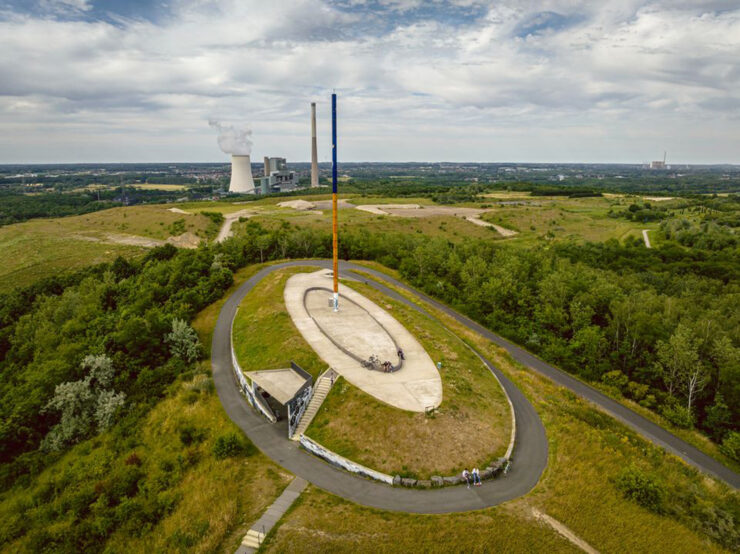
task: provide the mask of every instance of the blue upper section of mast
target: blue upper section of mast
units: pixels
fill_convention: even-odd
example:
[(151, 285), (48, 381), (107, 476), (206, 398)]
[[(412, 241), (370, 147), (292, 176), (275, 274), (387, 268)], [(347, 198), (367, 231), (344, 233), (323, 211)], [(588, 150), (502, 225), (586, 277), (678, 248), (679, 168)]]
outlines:
[(336, 114), (336, 93), (332, 93), (332, 98), (332, 190), (335, 195), (337, 192), (337, 137)]

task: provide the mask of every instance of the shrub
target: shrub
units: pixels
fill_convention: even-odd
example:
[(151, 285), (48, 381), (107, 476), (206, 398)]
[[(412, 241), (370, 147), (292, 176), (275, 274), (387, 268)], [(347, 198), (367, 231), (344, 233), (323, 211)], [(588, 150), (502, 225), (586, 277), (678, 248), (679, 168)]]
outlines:
[(229, 457), (234, 457), (242, 455), (248, 456), (254, 452), (254, 446), (250, 444), (245, 443), (243, 439), (234, 432), (218, 437), (213, 447), (213, 453), (216, 459), (220, 460)]
[(176, 356), (187, 362), (194, 362), (201, 354), (201, 348), (197, 334), (193, 328), (185, 321), (177, 318), (172, 320), (172, 332), (166, 335), (165, 340), (169, 345), (171, 353)]
[(616, 480), (616, 485), (625, 497), (656, 513), (663, 513), (663, 500), (665, 496), (665, 490), (654, 478), (644, 473), (634, 466), (629, 466), (622, 471)]
[(733, 431), (727, 434), (720, 447), (720, 449), (725, 455), (737, 461), (740, 461), (740, 433)]
[(613, 387), (621, 392), (627, 385), (629, 380), (627, 376), (623, 374), (620, 370), (616, 370), (605, 373), (602, 377), (602, 382), (608, 386)]
[(180, 429), (179, 433), (179, 437), (181, 442), (184, 446), (188, 446), (194, 443), (198, 443), (202, 441), (205, 437), (205, 433), (201, 430), (192, 425), (187, 425)]
[(127, 457), (124, 463), (129, 466), (141, 466), (142, 462), (141, 458), (138, 456), (136, 452), (133, 452), (132, 454)]
[(693, 428), (694, 420), (693, 416), (686, 407), (675, 403), (665, 406), (662, 410), (662, 415), (669, 421), (678, 427), (685, 428)]
[(649, 385), (630, 381), (627, 385), (627, 393), (630, 397), (639, 402), (645, 399), (649, 389)]

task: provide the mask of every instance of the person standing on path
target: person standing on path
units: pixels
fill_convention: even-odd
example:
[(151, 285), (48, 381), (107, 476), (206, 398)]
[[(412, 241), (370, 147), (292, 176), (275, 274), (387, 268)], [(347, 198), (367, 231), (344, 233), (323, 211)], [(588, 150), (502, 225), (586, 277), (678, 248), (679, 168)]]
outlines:
[(462, 473), (462, 476), (465, 481), (467, 483), (467, 487), (469, 490), (470, 486), (470, 474), (467, 469), (464, 469)]
[(480, 486), (482, 485), (478, 468), (473, 468), (472, 473), (473, 480), (473, 484), (476, 486)]

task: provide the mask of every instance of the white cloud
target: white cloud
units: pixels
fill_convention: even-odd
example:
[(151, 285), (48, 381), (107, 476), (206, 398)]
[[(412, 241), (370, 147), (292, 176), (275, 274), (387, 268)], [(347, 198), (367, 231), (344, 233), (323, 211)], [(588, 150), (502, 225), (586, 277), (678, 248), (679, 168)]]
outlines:
[[(119, 152), (117, 160), (220, 160), (218, 148), (206, 122), (211, 118), (253, 121), (255, 154), (280, 152), (294, 159), (308, 159), (307, 122), (309, 100), (323, 100), (333, 87), (340, 92), (340, 125), (345, 159), (634, 161), (640, 162), (667, 148), (684, 162), (739, 162), (740, 52), (740, 9), (727, 2), (681, 3), (610, 2), (607, 7), (588, 1), (497, 2), (478, 22), (452, 24), (442, 18), (399, 18), (389, 32), (368, 32), (366, 17), (320, 0), (262, 2), (176, 0), (169, 17), (157, 24), (142, 19), (117, 21), (60, 20), (15, 14), (0, 22), (0, 162), (110, 159), (111, 152)], [(414, 13), (415, 1), (390, 2), (404, 14)], [(89, 2), (68, 2), (83, 11)]]

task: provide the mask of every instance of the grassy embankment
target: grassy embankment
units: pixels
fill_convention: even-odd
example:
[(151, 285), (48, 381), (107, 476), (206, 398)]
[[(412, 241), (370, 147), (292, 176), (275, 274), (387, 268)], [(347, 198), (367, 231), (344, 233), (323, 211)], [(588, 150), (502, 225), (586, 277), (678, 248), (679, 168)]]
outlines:
[[(737, 491), (699, 473), (569, 392), (514, 362), (504, 350), (470, 332), (445, 315), (425, 306), (460, 336), (480, 348), (531, 400), (545, 424), (550, 448), (548, 468), (540, 482), (527, 496), (494, 508), (468, 514), (433, 516), (399, 514), (357, 506), (312, 488), (304, 493), (298, 506), (284, 517), (265, 545), (266, 552), (290, 552), (299, 550), (309, 536), (315, 551), (377, 552), (414, 549), (429, 552), (465, 551), (476, 552), (501, 551), (521, 552), (562, 550), (569, 548), (557, 535), (545, 533), (543, 526), (532, 520), (532, 508), (537, 509), (557, 519), (600, 552), (729, 552), (737, 542), (737, 519), (740, 507)], [(662, 492), (659, 514), (625, 497), (616, 486), (620, 476), (628, 467), (635, 467), (650, 477)], [(727, 548), (723, 549), (714, 537), (721, 536)]]
[(37, 219), (0, 228), (0, 249), (5, 259), (0, 270), (0, 292), (27, 285), (36, 280), (56, 274), (61, 271), (77, 269), (90, 265), (114, 260), (118, 255), (133, 256), (145, 252), (145, 248), (136, 244), (126, 244), (126, 238), (131, 236), (154, 240), (152, 244), (186, 232), (205, 238), (218, 231), (208, 217), (198, 214), (192, 216), (170, 212), (166, 205), (152, 205), (115, 208), (78, 216), (49, 219)]
[[(109, 432), (78, 444), (29, 482), (5, 491), (0, 498), (0, 550), (11, 552), (33, 552), (46, 551), (75, 552), (84, 550), (118, 552), (195, 552), (234, 551), (249, 527), (275, 499), (291, 479), (290, 475), (255, 449), (223, 412), (209, 375), (210, 362), (204, 360), (193, 374), (183, 376), (170, 386), (165, 396), (156, 402), (143, 419), (123, 423)], [(218, 312), (233, 288), (221, 300), (201, 312), (193, 323), (204, 345), (209, 346)], [(218, 459), (212, 450), (217, 439), (233, 434), (242, 438), (243, 450), (239, 455)], [(235, 287), (257, 271), (258, 265), (237, 271)]]
[[(488, 198), (491, 202), (500, 201), (526, 202), (526, 204), (493, 206), (493, 210), (482, 216), (483, 220), (491, 222), (519, 231), (516, 242), (523, 245), (532, 244), (545, 237), (551, 240), (569, 240), (604, 241), (613, 238), (621, 241), (629, 237), (641, 237), (641, 229), (658, 230), (659, 222), (642, 223), (619, 218), (612, 218), (607, 215), (610, 209), (617, 212), (625, 210), (632, 201), (630, 198), (614, 198), (592, 197), (587, 198), (543, 197), (530, 196), (525, 198)], [(657, 235), (651, 233), (651, 239)]]
[(306, 432), (308, 436), (330, 449), (348, 458), (385, 473), (427, 479), (432, 475), (454, 475), (466, 467), (485, 467), (494, 459), (504, 455), (508, 446), (511, 428), (511, 417), (508, 403), (499, 384), (479, 359), (462, 343), (449, 334), (443, 327), (397, 301), (389, 299), (367, 285), (352, 282), (345, 283), (386, 309), (416, 337), (434, 361), (442, 361), (443, 401), (433, 418), (391, 407), (343, 380), (337, 384), (330, 393)]

